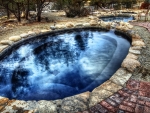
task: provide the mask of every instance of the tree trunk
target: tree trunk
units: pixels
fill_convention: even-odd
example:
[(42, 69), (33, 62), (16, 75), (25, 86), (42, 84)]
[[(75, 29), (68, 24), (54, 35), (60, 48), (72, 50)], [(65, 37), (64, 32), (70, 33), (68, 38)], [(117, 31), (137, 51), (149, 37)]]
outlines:
[(15, 3), (17, 4), (17, 10), (18, 10), (17, 14), (17, 18), (18, 22), (21, 22), (21, 18), (20, 14), (21, 16), (20, 11), (20, 4), (19, 3)]
[(7, 18), (8, 20), (10, 17), (10, 13), (8, 7), (8, 3), (6, 6)]
[(39, 11), (38, 10), (37, 15), (38, 22), (41, 22), (41, 11)]
[(27, 0), (27, 6), (26, 13), (26, 17), (25, 15), (26, 20), (28, 20), (29, 12), (29, 0)]

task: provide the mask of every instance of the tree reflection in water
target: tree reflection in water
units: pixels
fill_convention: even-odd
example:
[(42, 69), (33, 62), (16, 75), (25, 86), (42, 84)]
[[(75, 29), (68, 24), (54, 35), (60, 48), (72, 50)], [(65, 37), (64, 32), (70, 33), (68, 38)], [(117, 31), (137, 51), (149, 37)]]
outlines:
[[(31, 42), (22, 46), (16, 50), (10, 55), (8, 57), (1, 61), (0, 65), (1, 69), (0, 70), (0, 92), (1, 96), (4, 96), (10, 98), (14, 98), (28, 100), (54, 99), (58, 99), (77, 94), (86, 91), (92, 91), (96, 87), (108, 79), (120, 66), (122, 61), (125, 57), (128, 52), (130, 45), (128, 41), (123, 38), (119, 38), (116, 35), (109, 32), (103, 32), (86, 30), (84, 31), (76, 32), (60, 34), (55, 36), (48, 36), (44, 38), (38, 39)], [(119, 54), (122, 53), (119, 58), (114, 54)], [(117, 59), (117, 60), (113, 57), (117, 58)]]

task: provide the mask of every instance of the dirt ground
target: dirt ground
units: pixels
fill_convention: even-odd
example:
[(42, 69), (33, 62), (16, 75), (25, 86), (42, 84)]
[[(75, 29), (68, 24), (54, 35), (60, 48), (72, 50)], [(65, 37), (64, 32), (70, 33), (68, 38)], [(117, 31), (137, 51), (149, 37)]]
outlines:
[[(0, 40), (8, 39), (10, 36), (15, 35), (19, 35), (23, 33), (27, 33), (29, 31), (36, 31), (44, 29), (50, 29), (50, 26), (54, 25), (54, 21), (56, 22), (56, 26), (58, 24), (65, 24), (67, 22), (81, 22), (81, 24), (84, 20), (84, 22), (88, 22), (89, 21), (87, 17), (81, 17), (69, 18), (65, 17), (64, 12), (52, 12), (48, 13), (43, 13), (42, 16), (43, 18), (41, 22), (35, 22), (35, 21), (33, 22), (25, 21), (23, 18), (21, 23), (18, 23), (15, 18), (10, 18), (12, 19), (8, 20), (7, 19), (3, 17), (4, 18), (0, 18)], [(46, 17), (48, 17), (49, 21), (47, 22), (45, 18)]]

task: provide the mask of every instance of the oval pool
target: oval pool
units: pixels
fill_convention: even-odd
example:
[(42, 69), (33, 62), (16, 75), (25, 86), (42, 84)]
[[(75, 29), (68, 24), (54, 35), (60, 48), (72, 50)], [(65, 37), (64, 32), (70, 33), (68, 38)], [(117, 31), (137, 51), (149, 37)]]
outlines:
[(134, 18), (133, 16), (125, 16), (121, 15), (119, 16), (109, 16), (99, 17), (100, 19), (106, 22), (119, 21), (127, 22), (135, 19)]
[(88, 28), (84, 29), (80, 28), (78, 29), (66, 30), (49, 33), (41, 35), (24, 40), (20, 41), (1, 53), (0, 58), (0, 96), (7, 97), (11, 99), (30, 100), (51, 100), (60, 99), (77, 94), (87, 91), (91, 91), (98, 86), (110, 78), (120, 67), (122, 62), (128, 53), (130, 45), (130, 38), (127, 36), (117, 35), (113, 31), (109, 31), (98, 28)]

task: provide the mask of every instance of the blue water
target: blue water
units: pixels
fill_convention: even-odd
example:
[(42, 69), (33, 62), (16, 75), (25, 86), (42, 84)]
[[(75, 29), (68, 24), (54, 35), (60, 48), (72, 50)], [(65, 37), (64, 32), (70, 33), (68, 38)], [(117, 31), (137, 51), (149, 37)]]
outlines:
[(106, 22), (119, 21), (127, 22), (131, 20), (134, 20), (134, 17), (132, 16), (109, 16), (111, 17), (107, 16), (109, 17), (101, 17), (99, 18)]
[(105, 32), (85, 30), (80, 32), (74, 31), (69, 33), (65, 33), (52, 36), (41, 37), (41, 39), (38, 39), (21, 46), (17, 50), (13, 50), (11, 54), (0, 61), (0, 96), (7, 97), (11, 99), (32, 100), (51, 100), (60, 99), (87, 91), (91, 91), (98, 86), (110, 78), (116, 71), (120, 66), (123, 60), (126, 56), (130, 47), (130, 43), (125, 39), (120, 36), (115, 35), (113, 31)]

